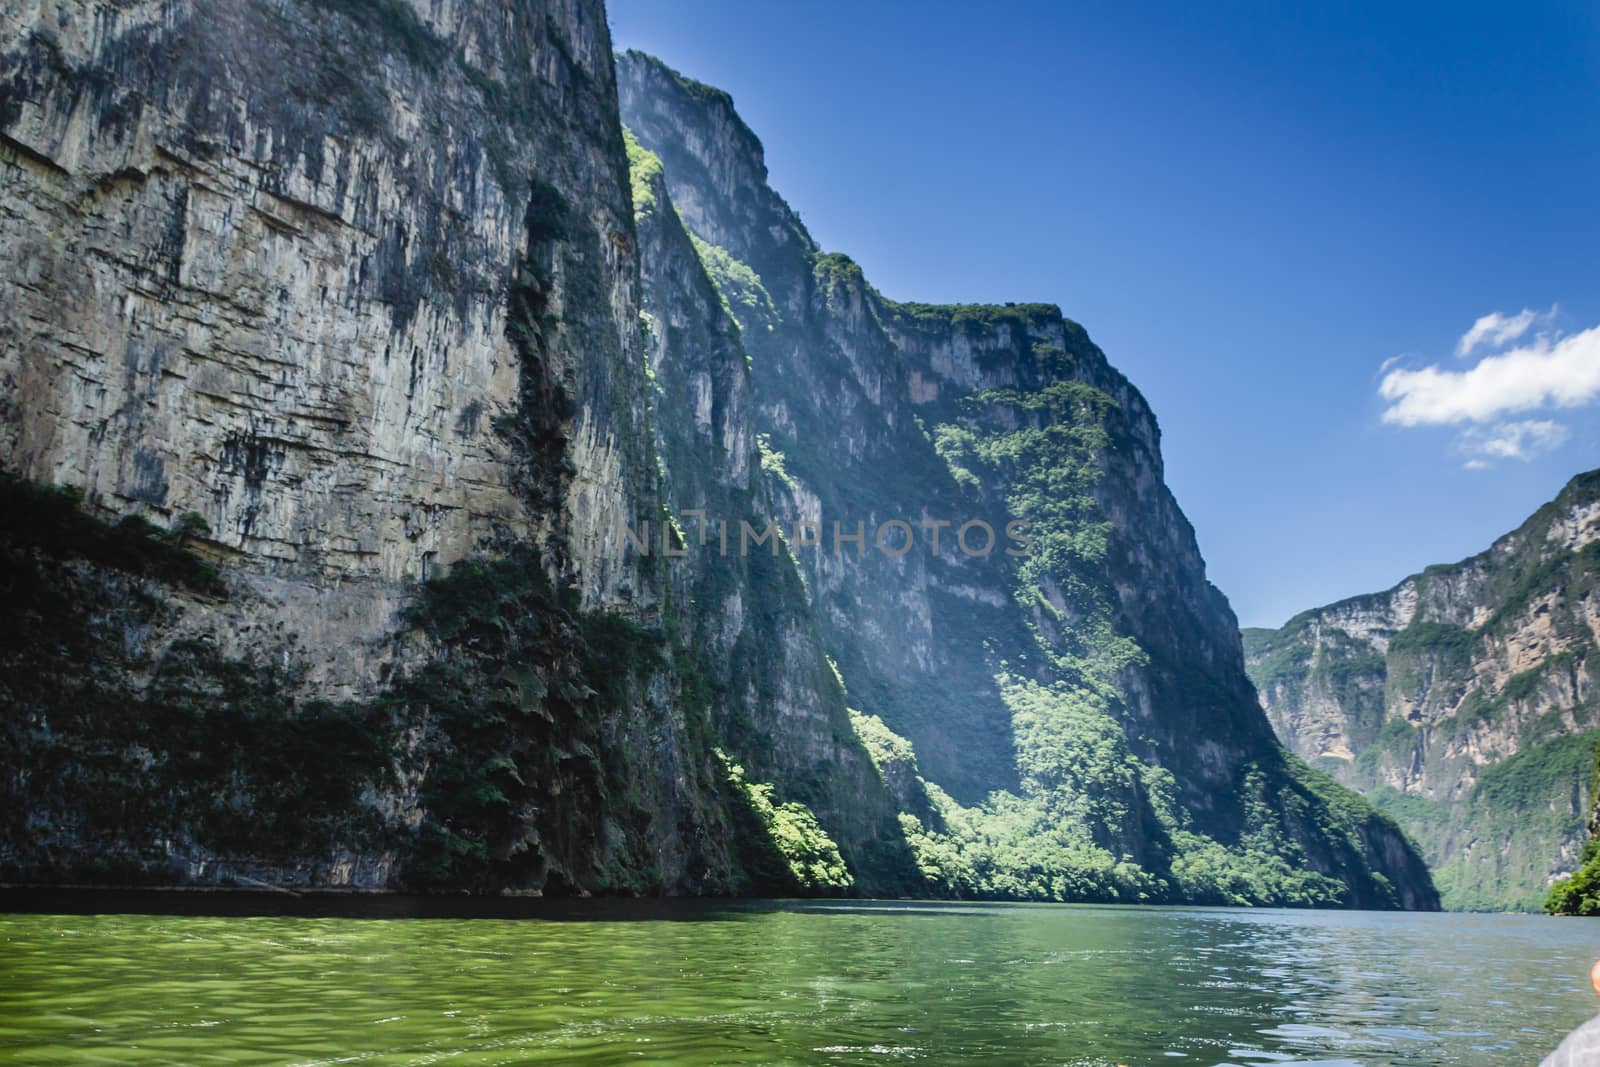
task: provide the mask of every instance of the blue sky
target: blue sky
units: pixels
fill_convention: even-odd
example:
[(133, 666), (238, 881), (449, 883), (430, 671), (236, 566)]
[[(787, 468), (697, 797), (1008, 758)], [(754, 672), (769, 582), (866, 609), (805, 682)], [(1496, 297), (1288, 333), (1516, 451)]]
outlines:
[(1211, 574), (1246, 625), (1278, 625), (1297, 610), (1385, 587), (1425, 565), (1474, 554), (1556, 493), (1570, 476), (1600, 464), (1600, 137), (1600, 10), (1591, 5), (1188, 4), (1116, 5), (889, 3), (610, 0), (616, 46), (646, 49), (689, 75), (726, 89), (765, 145), (771, 178), (825, 249), (849, 253), (888, 297), (929, 301), (1050, 301), (1078, 320), (1149, 398), (1162, 424), (1169, 483), (1196, 528)]

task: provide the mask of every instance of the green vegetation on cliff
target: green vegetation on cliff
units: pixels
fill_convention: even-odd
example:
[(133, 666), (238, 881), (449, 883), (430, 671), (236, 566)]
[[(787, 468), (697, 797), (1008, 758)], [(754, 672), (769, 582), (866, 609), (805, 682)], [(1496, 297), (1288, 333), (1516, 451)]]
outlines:
[(623, 133), (629, 163), (630, 189), (635, 215), (647, 214), (656, 208), (654, 187), (660, 181), (661, 163), (657, 156), (640, 146), (630, 131), (624, 128)]
[[(1317, 871), (1291, 833), (1308, 821), (1324, 836), (1345, 842), (1354, 858), (1363, 855), (1362, 833), (1375, 817), (1367, 803), (1291, 758), (1277, 768), (1248, 767), (1240, 784), (1247, 812), (1242, 834), (1231, 847), (1195, 829), (1193, 818), (1181, 808), (1172, 772), (1133, 759), (1121, 729), (1107, 716), (1075, 702), (1070, 694), (1011, 679), (1006, 691), (1026, 729), (1039, 735), (1047, 758), (1035, 760), (1025, 794), (996, 793), (978, 808), (963, 807), (920, 774), (910, 745), (872, 716), (858, 716), (856, 725), (877, 765), (906, 808), (900, 819), (930, 892), (962, 898), (1056, 901), (1169, 902), (1239, 905), (1339, 906), (1350, 902), (1350, 889), (1343, 879)], [(1159, 867), (1130, 861), (1123, 850), (1097, 842), (1088, 828), (1136, 824), (1143, 820), (1159, 843)], [(1282, 776), (1294, 783), (1286, 790), (1273, 784)]]
[(1590, 836), (1579, 857), (1577, 869), (1570, 875), (1555, 882), (1551, 887), (1543, 903), (1544, 909), (1553, 914), (1581, 916), (1600, 916), (1600, 747), (1596, 747), (1590, 779), (1590, 794), (1594, 799), (1589, 820)]
[(715, 286), (727, 313), (744, 331), (759, 330), (770, 331), (779, 318), (771, 297), (763, 286), (759, 277), (747, 266), (731, 256), (726, 250), (706, 242), (691, 233), (690, 237), (703, 268)]
[(802, 803), (776, 801), (773, 784), (748, 782), (744, 768), (730, 761), (719, 750), (718, 759), (722, 762), (735, 807), (735, 829), (738, 836), (740, 861), (754, 891), (775, 895), (825, 895), (846, 893), (855, 883), (834, 841), (819, 824), (814, 813)]
[(1580, 868), (1572, 875), (1555, 883), (1547, 894), (1543, 906), (1551, 914), (1582, 916), (1600, 916), (1600, 839), (1592, 839), (1585, 846), (1580, 858)]

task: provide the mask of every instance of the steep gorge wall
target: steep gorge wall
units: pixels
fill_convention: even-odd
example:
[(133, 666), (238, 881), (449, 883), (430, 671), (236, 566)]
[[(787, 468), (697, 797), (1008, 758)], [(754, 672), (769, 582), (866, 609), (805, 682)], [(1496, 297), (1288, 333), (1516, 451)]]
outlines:
[[(934, 307), (885, 301), (846, 257), (823, 253), (767, 181), (760, 145), (724, 93), (684, 78), (650, 57), (628, 52), (618, 62), (623, 122), (660, 161), (671, 197), (740, 328), (749, 353), (768, 490), (785, 522), (822, 631), (887, 780), (894, 782), (923, 871), (946, 891), (1032, 896), (1333, 901), (1426, 906), (1433, 898), (1425, 870), (1393, 825), (1282, 754), (1246, 680), (1235, 625), (1223, 599), (1206, 581), (1192, 532), (1162, 481), (1158, 431), (1146, 403), (1077, 326), (1050, 306)], [(1032, 522), (1033, 555), (965, 554), (954, 546), (961, 523)], [(917, 545), (903, 553), (874, 551), (874, 531), (892, 519), (912, 527)], [(835, 542), (834, 525), (867, 532), (866, 552)], [(806, 523), (821, 532), (820, 545), (801, 542)], [(930, 550), (935, 527), (946, 549)]]
[[(889, 802), (839, 706), (812, 710), (833, 680), (824, 660), (776, 624), (759, 633), (803, 661), (765, 665), (791, 699), (776, 711), (744, 691), (713, 700), (703, 677), (735, 657), (727, 647), (702, 656), (678, 635), (698, 619), (657, 558), (632, 549), (621, 532), (660, 519), (665, 491), (650, 426), (636, 231), (604, 11), (599, 3), (230, 2), (210, 4), (15, 4), (0, 12), (0, 233), (8, 276), (0, 296), (0, 459), (10, 503), (3, 553), (14, 598), (4, 657), (6, 826), (0, 876), (33, 880), (190, 881), (534, 891), (731, 891), (752, 883), (741, 856), (766, 865), (769, 891), (796, 888), (729, 760), (801, 791), (838, 824), (852, 859), (871, 851)], [(713, 403), (730, 410), (728, 439), (684, 444), (671, 492), (687, 494), (688, 468), (711, 482), (747, 480), (755, 446), (739, 423), (740, 382), (718, 379)], [(791, 629), (806, 606), (770, 596)], [(815, 818), (784, 795), (788, 824)], [(749, 737), (715, 733), (736, 720)]]
[(1449, 907), (1537, 909), (1552, 879), (1575, 869), (1583, 843), (1594, 749), (1600, 733), (1595, 677), (1600, 610), (1595, 587), (1600, 561), (1600, 473), (1574, 478), (1556, 499), (1483, 553), (1453, 565), (1432, 566), (1384, 593), (1358, 597), (1298, 615), (1279, 630), (1245, 631), (1250, 670), (1278, 733), (1295, 752), (1372, 798), (1402, 822), (1426, 850)]

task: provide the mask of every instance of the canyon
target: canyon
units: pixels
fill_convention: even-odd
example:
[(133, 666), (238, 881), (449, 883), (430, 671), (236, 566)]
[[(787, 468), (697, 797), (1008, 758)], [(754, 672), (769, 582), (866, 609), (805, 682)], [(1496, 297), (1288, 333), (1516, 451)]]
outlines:
[[(51, 0), (0, 13), (0, 214), (0, 465), (7, 505), (0, 556), (13, 601), (0, 647), (0, 699), (6, 707), (0, 880), (31, 883), (165, 884), (562, 894), (828, 894), (1432, 908), (1439, 901), (1420, 855), (1389, 816), (1279, 745), (1247, 674), (1237, 626), (1164, 479), (1158, 424), (1145, 399), (1054, 305), (923, 305), (884, 298), (847, 256), (823, 251), (768, 181), (761, 145), (726, 95), (637, 52), (614, 55), (597, 0), (99, 4)], [(718, 552), (717, 523), (778, 532), (749, 551)], [(967, 551), (970, 522), (998, 534), (988, 552)]]

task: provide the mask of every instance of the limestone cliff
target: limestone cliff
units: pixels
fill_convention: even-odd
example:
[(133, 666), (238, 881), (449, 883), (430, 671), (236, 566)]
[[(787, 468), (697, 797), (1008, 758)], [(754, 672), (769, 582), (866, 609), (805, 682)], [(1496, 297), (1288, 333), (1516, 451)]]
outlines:
[[(395, 0), (106, 6), (65, 0), (0, 9), (0, 237), (7, 276), (0, 298), (0, 461), (7, 473), (5, 706), (6, 830), (0, 862), (7, 877), (572, 891), (727, 891), (750, 885), (755, 864), (770, 890), (799, 889), (768, 843), (773, 817), (811, 828), (798, 791), (837, 821), (863, 890), (880, 887), (869, 853), (892, 809), (848, 723), (829, 667), (805, 640), (803, 596), (762, 622), (778, 664), (752, 657), (781, 699), (758, 705), (752, 680), (726, 697), (704, 691), (750, 626), (694, 610), (654, 556), (633, 549), (623, 533), (660, 520), (664, 489), (651, 432), (636, 231), (604, 12), (599, 2), (416, 4)], [(682, 368), (723, 416), (723, 435), (671, 443), (668, 495), (692, 500), (696, 484), (748, 484), (755, 457), (745, 383)], [(776, 778), (782, 792), (762, 811), (754, 784)], [(727, 331), (719, 306), (692, 327)], [(715, 631), (704, 656), (688, 646)]]
[(1448, 907), (1536, 909), (1553, 878), (1574, 870), (1583, 844), (1594, 748), (1600, 732), (1595, 676), (1600, 610), (1594, 583), (1600, 571), (1600, 471), (1573, 478), (1558, 497), (1481, 554), (1453, 565), (1432, 566), (1383, 593), (1358, 597), (1298, 615), (1279, 630), (1246, 630), (1249, 669), (1278, 733), (1295, 752), (1366, 794), (1397, 818), (1425, 848)]
[[(767, 181), (760, 144), (723, 93), (685, 78), (650, 57), (630, 52), (618, 61), (623, 122), (660, 162), (671, 197), (740, 328), (748, 351), (767, 482), (814, 604), (824, 644), (837, 661), (861, 730), (904, 810), (902, 820), (928, 882), (939, 891), (1051, 898), (1255, 900), (1426, 906), (1435, 899), (1423, 866), (1394, 826), (1279, 750), (1245, 675), (1232, 612), (1207, 581), (1191, 529), (1163, 484), (1158, 429), (1145, 401), (1079, 328), (1052, 306), (938, 307), (893, 303), (876, 292), (847, 257), (823, 253)], [(1023, 522), (1032, 552), (1002, 531)], [(861, 531), (866, 544), (838, 539)]]

